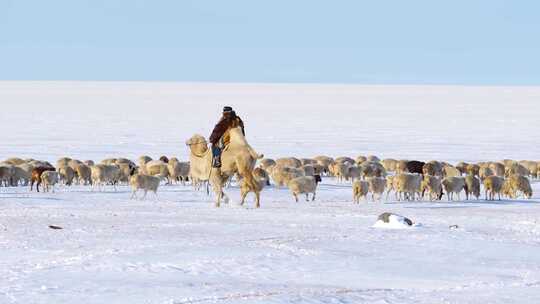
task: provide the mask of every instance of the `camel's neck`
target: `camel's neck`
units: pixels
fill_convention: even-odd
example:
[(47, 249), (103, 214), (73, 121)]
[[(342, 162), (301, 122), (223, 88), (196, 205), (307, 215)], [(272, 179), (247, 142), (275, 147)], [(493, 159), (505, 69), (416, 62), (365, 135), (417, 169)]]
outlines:
[(249, 145), (248, 144), (240, 128), (236, 127), (238, 128), (233, 128), (229, 130), (231, 144), (235, 144), (243, 146)]
[(208, 149), (203, 152), (198, 153), (194, 152), (196, 151), (190, 150), (190, 154), (194, 157), (199, 158), (204, 158), (208, 157), (208, 156), (210, 152), (210, 150)]

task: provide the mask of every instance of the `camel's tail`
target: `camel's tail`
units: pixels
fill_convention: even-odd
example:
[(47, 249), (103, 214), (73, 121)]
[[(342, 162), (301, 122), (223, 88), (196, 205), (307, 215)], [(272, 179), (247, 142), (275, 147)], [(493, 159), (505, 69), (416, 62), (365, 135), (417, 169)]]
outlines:
[(247, 147), (249, 151), (249, 152), (251, 155), (255, 160), (260, 159), (261, 159), (265, 156), (262, 154), (258, 154), (249, 144)]

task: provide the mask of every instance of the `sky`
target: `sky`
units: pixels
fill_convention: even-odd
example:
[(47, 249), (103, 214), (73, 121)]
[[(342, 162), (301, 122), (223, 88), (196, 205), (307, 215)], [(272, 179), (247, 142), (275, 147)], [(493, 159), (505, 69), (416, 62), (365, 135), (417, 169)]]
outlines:
[(423, 0), (336, 0), (332, 1), (306, 0), (147, 0), (0, 0), (0, 80), (119, 80), (299, 83), (429, 84), (502, 85), (540, 85), (540, 1), (462, 0), (443, 1)]

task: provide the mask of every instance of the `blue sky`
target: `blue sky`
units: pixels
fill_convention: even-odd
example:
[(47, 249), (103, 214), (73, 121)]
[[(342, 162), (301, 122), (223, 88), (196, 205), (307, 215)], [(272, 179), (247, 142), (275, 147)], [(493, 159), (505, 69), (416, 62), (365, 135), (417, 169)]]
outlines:
[(540, 84), (540, 1), (454, 0), (450, 1), (418, 0), (327, 1), (309, 0), (217, 0), (213, 1), (151, 0), (0, 0), (0, 80), (152, 80), (248, 82), (305, 82), (328, 83), (529, 85)]

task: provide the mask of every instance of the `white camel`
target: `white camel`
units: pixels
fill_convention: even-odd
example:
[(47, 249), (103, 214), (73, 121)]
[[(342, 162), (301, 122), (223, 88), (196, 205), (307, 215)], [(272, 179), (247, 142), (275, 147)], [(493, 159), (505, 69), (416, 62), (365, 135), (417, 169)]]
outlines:
[[(230, 177), (237, 173), (242, 177), (242, 182), (250, 191), (255, 193), (256, 199), (256, 208), (260, 207), (260, 185), (256, 181), (252, 173), (257, 159), (264, 157), (256, 153), (254, 149), (248, 144), (244, 136), (240, 127), (235, 127), (228, 130), (230, 138), (230, 142), (224, 149), (221, 156), (221, 160), (222, 166), (220, 170), (212, 168), (212, 154), (204, 137), (196, 134), (189, 139), (186, 143), (190, 149), (190, 176), (193, 182), (209, 182), (212, 186), (213, 191), (216, 195), (216, 207), (220, 207), (222, 197), (227, 204), (230, 200), (223, 190), (226, 182)], [(241, 204), (243, 204), (245, 195), (243, 195)], [(221, 171), (221, 175), (217, 172)]]

